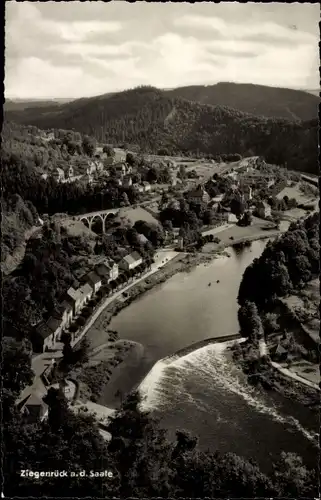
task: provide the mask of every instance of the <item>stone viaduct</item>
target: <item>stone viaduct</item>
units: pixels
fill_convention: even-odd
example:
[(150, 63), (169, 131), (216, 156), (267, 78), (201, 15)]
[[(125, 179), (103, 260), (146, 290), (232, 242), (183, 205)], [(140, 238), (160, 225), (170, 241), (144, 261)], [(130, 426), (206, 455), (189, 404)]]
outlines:
[(93, 223), (100, 219), (101, 220), (103, 232), (105, 232), (105, 222), (107, 218), (115, 215), (119, 213), (119, 208), (115, 209), (103, 210), (82, 214), (77, 215), (72, 218), (75, 220), (77, 220), (82, 221), (91, 231)]

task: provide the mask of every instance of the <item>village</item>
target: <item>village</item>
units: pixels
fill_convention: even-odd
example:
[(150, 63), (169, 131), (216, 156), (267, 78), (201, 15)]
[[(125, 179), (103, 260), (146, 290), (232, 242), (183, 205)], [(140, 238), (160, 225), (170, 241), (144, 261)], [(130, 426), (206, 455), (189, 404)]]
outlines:
[[(72, 347), (79, 343), (104, 303), (122, 295), (123, 291), (148, 275), (157, 271), (182, 252), (199, 252), (211, 255), (224, 248), (256, 239), (277, 235), (282, 229), (282, 220), (296, 220), (317, 207), (317, 193), (313, 179), (301, 179), (300, 175), (272, 165), (267, 165), (261, 157), (251, 157), (232, 162), (219, 162), (168, 157), (149, 157), (146, 165), (137, 165), (134, 154), (115, 148), (111, 157), (100, 147), (95, 150), (95, 157), (88, 161), (84, 174), (80, 175), (71, 164), (66, 172), (59, 168), (50, 173), (58, 183), (84, 182), (98, 185), (111, 177), (120, 185), (137, 190), (141, 194), (139, 206), (119, 208), (99, 231), (112, 240), (115, 230), (134, 230), (137, 234), (135, 249), (129, 248), (115, 261), (108, 256), (98, 255), (92, 258), (86, 269), (78, 268), (74, 275), (76, 283), (66, 291), (63, 301), (52, 312), (48, 319), (35, 326), (32, 337), (33, 353), (34, 384), (23, 391), (18, 402), (18, 407), (32, 418), (44, 419), (47, 414), (47, 406), (42, 399), (51, 385), (52, 372), (62, 356), (64, 339), (68, 338)], [(59, 383), (67, 398), (78, 409), (84, 405), (76, 402), (76, 387), (73, 381), (65, 380)], [(85, 220), (75, 222), (75, 217), (64, 216), (60, 222), (69, 220), (69, 225), (93, 234)], [(161, 241), (154, 248), (147, 236), (151, 230), (162, 233)], [(154, 178), (151, 182), (137, 182), (146, 169), (153, 172)], [(89, 401), (90, 409), (98, 414), (102, 408)], [(159, 183), (156, 176), (164, 170), (165, 174)], [(138, 229), (142, 224), (149, 230)], [(40, 219), (40, 226), (47, 222)], [(43, 174), (45, 180), (50, 174)], [(41, 228), (36, 237), (41, 236)]]

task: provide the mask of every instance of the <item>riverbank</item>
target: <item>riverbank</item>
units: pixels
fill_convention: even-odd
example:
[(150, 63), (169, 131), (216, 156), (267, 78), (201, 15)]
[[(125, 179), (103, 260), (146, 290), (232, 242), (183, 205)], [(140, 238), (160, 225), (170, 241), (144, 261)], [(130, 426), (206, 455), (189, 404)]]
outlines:
[(135, 299), (171, 278), (176, 274), (183, 272), (190, 272), (197, 266), (201, 264), (207, 264), (214, 259), (224, 255), (224, 253), (219, 253), (211, 255), (193, 254), (180, 253), (159, 270), (143, 279), (129, 288), (112, 301), (102, 310), (100, 314), (87, 331), (87, 337), (93, 349), (99, 346), (105, 342), (108, 335), (108, 327), (113, 317), (117, 315), (121, 310), (129, 306)]
[(73, 369), (69, 375), (79, 383), (78, 401), (83, 402), (90, 401), (99, 404), (105, 391), (107, 386), (109, 393), (109, 398), (120, 390), (118, 382), (120, 373), (128, 368), (134, 362), (139, 362), (143, 354), (144, 350), (142, 345), (133, 341), (119, 340), (115, 340), (111, 336), (109, 341), (90, 352), (88, 357), (88, 361), (81, 366)]
[(262, 387), (264, 390), (277, 392), (290, 400), (295, 401), (309, 408), (314, 411), (318, 411), (319, 399), (319, 391), (314, 388), (307, 386), (296, 380), (288, 377), (275, 368), (271, 362), (268, 356), (261, 356), (259, 345), (254, 345), (249, 340), (241, 344), (234, 344), (230, 349), (234, 361), (237, 366), (241, 367), (242, 371), (246, 374), (248, 381), (251, 385)]
[(234, 228), (230, 228), (219, 233), (219, 237), (221, 241), (218, 243), (206, 243), (201, 251), (206, 254), (214, 253), (218, 251), (221, 251), (231, 246), (233, 247), (246, 242), (252, 242), (265, 239), (274, 238), (283, 233), (279, 230), (268, 230), (262, 231), (256, 234), (247, 234), (235, 235), (235, 229), (237, 226)]
[[(142, 295), (168, 280), (176, 274), (191, 271), (201, 264), (205, 265), (222, 256), (231, 256), (224, 249), (232, 243), (229, 241), (229, 245), (209, 255), (201, 253), (179, 253), (155, 272), (144, 277), (137, 283), (127, 287), (123, 292), (119, 292), (114, 299), (110, 298), (108, 305), (101, 307), (100, 313), (87, 330), (86, 337), (89, 341), (93, 350), (98, 349), (108, 341), (108, 328), (113, 318), (121, 311)], [(98, 364), (91, 352), (90, 357), (92, 366), (85, 370), (87, 383), (83, 380), (82, 398), (86, 400), (86, 396), (96, 402), (106, 400), (109, 406), (114, 407), (118, 405), (129, 384), (128, 380), (142, 354), (142, 347), (136, 348), (131, 356), (123, 356), (121, 362), (115, 358), (112, 363), (110, 359), (102, 361)], [(98, 380), (104, 389), (99, 391), (95, 388)], [(270, 234), (265, 233), (260, 237), (269, 238)], [(117, 392), (119, 397), (114, 397)]]
[[(108, 406), (113, 408), (117, 407), (122, 399), (133, 369), (139, 364), (144, 352), (144, 348), (142, 344), (123, 339), (111, 341), (111, 332), (108, 327), (113, 318), (123, 309), (130, 305), (135, 299), (180, 272), (188, 272), (201, 264), (205, 264), (222, 255), (222, 253), (210, 256), (205, 256), (201, 254), (190, 254), (180, 253), (160, 269), (131, 287), (106, 306), (87, 331), (86, 337), (90, 343), (89, 362), (82, 367), (72, 372), (72, 377), (80, 381), (80, 399), (84, 401), (89, 400), (103, 404), (104, 400), (108, 400)], [(117, 332), (112, 332), (118, 338)]]

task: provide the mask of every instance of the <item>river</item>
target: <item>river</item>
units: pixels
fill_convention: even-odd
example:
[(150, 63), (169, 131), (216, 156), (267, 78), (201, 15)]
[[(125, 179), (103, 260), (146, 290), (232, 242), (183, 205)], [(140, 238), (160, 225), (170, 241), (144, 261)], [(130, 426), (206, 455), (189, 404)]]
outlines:
[[(161, 418), (162, 424), (168, 428), (170, 435), (174, 436), (176, 429), (186, 429), (199, 436), (199, 447), (234, 452), (257, 461), (263, 469), (268, 471), (282, 450), (296, 452), (303, 456), (306, 463), (310, 465), (315, 464), (317, 457), (316, 435), (318, 424), (316, 417), (308, 410), (274, 393), (264, 393), (249, 386), (240, 370), (233, 365), (224, 352), (224, 344), (209, 345), (180, 358), (162, 359), (195, 342), (208, 338), (238, 333), (237, 306), (238, 289), (244, 270), (264, 249), (267, 241), (255, 241), (251, 246), (240, 251), (228, 250), (230, 257), (221, 257), (206, 265), (199, 266), (190, 272), (178, 274), (139, 298), (113, 318), (110, 328), (118, 331), (121, 337), (143, 343), (146, 355), (128, 370), (120, 382), (122, 391), (126, 392), (141, 382), (140, 391), (143, 398), (143, 407), (152, 411)], [(102, 403), (108, 405), (116, 404), (108, 396)]]

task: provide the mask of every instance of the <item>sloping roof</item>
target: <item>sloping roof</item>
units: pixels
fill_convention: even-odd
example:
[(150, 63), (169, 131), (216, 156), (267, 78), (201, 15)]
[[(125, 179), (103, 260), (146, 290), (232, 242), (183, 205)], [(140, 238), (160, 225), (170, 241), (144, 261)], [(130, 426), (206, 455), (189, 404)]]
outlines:
[(58, 167), (56, 168), (56, 172), (57, 172), (62, 175), (63, 175), (65, 174), (64, 170)]
[(92, 290), (89, 284), (87, 282), (86, 284), (82, 286), (79, 290), (79, 291), (81, 295), (86, 297), (92, 294)]
[(55, 331), (61, 327), (61, 319), (56, 318), (53, 316), (51, 316), (46, 323), (48, 327), (52, 332), (57, 332)]
[(55, 318), (59, 318), (61, 319), (63, 315), (66, 311), (68, 312), (72, 310), (72, 306), (70, 304), (67, 300), (64, 300), (63, 302), (56, 307), (52, 314)]
[(105, 263), (101, 263), (95, 267), (95, 271), (98, 275), (103, 276), (109, 275), (111, 270), (110, 266)]
[(69, 297), (74, 301), (78, 300), (79, 298), (79, 290), (76, 290), (72, 287), (70, 287), (67, 292), (68, 297)]
[(149, 241), (144, 234), (139, 233), (138, 236), (139, 241), (144, 244), (148, 242), (149, 242)]
[(279, 343), (273, 348), (272, 349), (272, 353), (273, 355), (277, 354), (281, 355), (282, 354), (287, 354), (287, 350), (280, 344)]
[(86, 279), (90, 282), (96, 284), (100, 282), (101, 280), (100, 276), (98, 275), (93, 271), (91, 271), (91, 272), (87, 274)]
[(142, 259), (141, 255), (137, 252), (132, 252), (134, 253), (130, 254), (131, 258), (135, 260), (133, 261), (136, 261)]
[(41, 336), (44, 339), (48, 338), (53, 333), (52, 331), (45, 322), (42, 322), (36, 327), (35, 332)]
[(32, 392), (31, 392), (25, 403), (26, 406), (43, 406), (48, 409), (48, 405), (43, 401), (41, 397), (39, 397), (36, 393)]
[(142, 259), (142, 258), (138, 252), (134, 252), (126, 256), (122, 259), (130, 265), (136, 263), (137, 261)]

